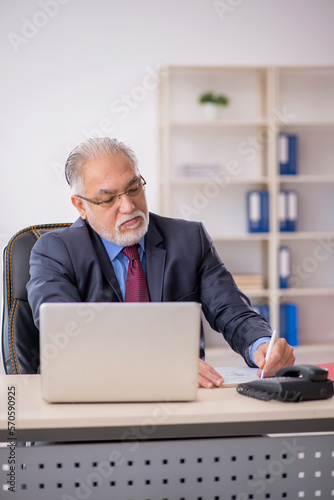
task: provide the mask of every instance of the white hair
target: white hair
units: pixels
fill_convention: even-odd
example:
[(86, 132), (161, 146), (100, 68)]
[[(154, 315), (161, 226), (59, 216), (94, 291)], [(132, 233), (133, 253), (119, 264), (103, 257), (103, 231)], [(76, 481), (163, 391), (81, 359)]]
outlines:
[(74, 194), (83, 194), (84, 187), (83, 170), (83, 166), (87, 161), (96, 159), (104, 156), (115, 155), (120, 152), (126, 155), (129, 159), (133, 167), (137, 167), (137, 159), (132, 149), (116, 139), (112, 139), (108, 137), (101, 138), (91, 138), (84, 141), (71, 151), (66, 161), (65, 168), (65, 177)]

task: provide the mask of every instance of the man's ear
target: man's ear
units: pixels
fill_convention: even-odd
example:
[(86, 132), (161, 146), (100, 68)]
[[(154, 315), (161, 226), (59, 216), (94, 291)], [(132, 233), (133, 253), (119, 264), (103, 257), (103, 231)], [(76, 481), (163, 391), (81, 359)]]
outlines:
[(72, 195), (71, 199), (72, 203), (76, 208), (78, 211), (83, 220), (87, 219), (87, 214), (85, 204), (83, 200), (74, 195)]

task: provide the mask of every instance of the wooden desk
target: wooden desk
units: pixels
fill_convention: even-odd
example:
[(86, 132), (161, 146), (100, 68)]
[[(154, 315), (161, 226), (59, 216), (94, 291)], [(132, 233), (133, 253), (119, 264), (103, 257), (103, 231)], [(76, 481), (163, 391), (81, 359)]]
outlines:
[(51, 404), (44, 401), (41, 397), (40, 375), (0, 376), (0, 391), (3, 401), (0, 412), (0, 441), (4, 441), (8, 438), (7, 425), (7, 408), (6, 397), (9, 387), (15, 386), (16, 398), (16, 435), (19, 441), (58, 441), (107, 440), (124, 439), (124, 432), (128, 439), (144, 438), (145, 430), (138, 431), (140, 436), (128, 431), (129, 428), (148, 429), (146, 437), (151, 439), (229, 436), (253, 435), (291, 432), (303, 432), (334, 431), (334, 399), (291, 404), (274, 401), (265, 402), (239, 395), (234, 388), (199, 389), (196, 401), (183, 403), (177, 402), (140, 403), (64, 404)]
[[(175, 499), (229, 500), (297, 498), (333, 497), (334, 442), (334, 400), (294, 403), (265, 402), (239, 395), (234, 388), (199, 389), (196, 401), (187, 403), (85, 404), (48, 404), (41, 399), (40, 376), (12, 376), (0, 376), (1, 407), (0, 412), (0, 440), (6, 444), (0, 451), (0, 499), (37, 500), (74, 500), (79, 498), (140, 500)], [(16, 437), (18, 441), (71, 441), (55, 446), (10, 447), (13, 436), (9, 436), (7, 426), (7, 389), (13, 385), (16, 393), (15, 410)], [(15, 458), (14, 480), (15, 492), (8, 491), (10, 474), (10, 452)], [(299, 433), (323, 431), (312, 436)], [(278, 437), (262, 437), (258, 434), (274, 434)], [(276, 433), (289, 433), (283, 436)]]

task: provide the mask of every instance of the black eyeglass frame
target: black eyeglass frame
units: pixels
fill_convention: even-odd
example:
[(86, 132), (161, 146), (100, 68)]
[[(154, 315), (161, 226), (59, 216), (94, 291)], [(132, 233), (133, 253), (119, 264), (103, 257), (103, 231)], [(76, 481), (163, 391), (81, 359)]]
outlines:
[[(126, 191), (111, 196), (109, 199), (101, 201), (95, 201), (80, 195), (74, 195), (86, 201), (95, 205), (99, 205), (106, 204), (110, 203), (113, 198), (118, 198), (119, 200), (121, 196), (125, 194), (129, 197), (131, 197), (132, 196), (128, 193), (133, 189), (133, 184), (131, 188), (130, 186)], [(140, 179), (138, 179), (138, 186), (141, 182), (141, 187), (143, 187), (147, 184), (145, 179), (140, 175)]]

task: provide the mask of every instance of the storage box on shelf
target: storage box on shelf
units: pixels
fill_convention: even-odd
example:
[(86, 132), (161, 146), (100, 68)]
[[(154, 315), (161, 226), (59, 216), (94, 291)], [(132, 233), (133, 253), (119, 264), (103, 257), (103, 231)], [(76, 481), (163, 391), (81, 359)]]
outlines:
[[(263, 287), (242, 287), (254, 304), (268, 304), (270, 309), (270, 321), (272, 328), (280, 329), (280, 304), (297, 303), (299, 312), (299, 337), (301, 343), (329, 341), (334, 340), (333, 301), (334, 295), (334, 68), (200, 67), (167, 67), (160, 70), (159, 134), (161, 214), (202, 221), (208, 230), (223, 261), (234, 274), (261, 275)], [(269, 232), (249, 232), (247, 217), (247, 194), (251, 191), (267, 192), (269, 197)], [(298, 219), (288, 232), (280, 232), (279, 209), (280, 191), (296, 192), (298, 203)], [(230, 103), (220, 111), (221, 115), (210, 122), (204, 115), (198, 98), (205, 90), (228, 96)], [(289, 146), (298, 163), (295, 175), (280, 175), (280, 134), (295, 137)], [(282, 245), (290, 248), (290, 286), (286, 289), (280, 289), (278, 259), (279, 249)]]

